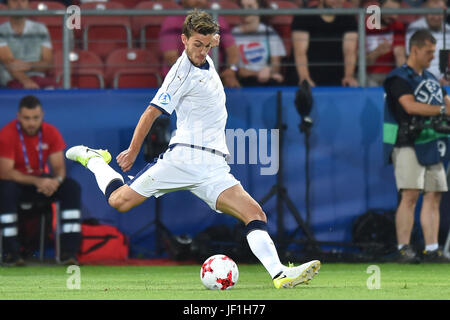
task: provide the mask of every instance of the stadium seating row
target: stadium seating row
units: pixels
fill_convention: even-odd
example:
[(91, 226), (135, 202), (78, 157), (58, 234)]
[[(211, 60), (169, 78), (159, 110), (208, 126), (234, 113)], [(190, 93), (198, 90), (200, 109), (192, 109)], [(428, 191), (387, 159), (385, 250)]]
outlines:
[[(161, 83), (161, 77), (157, 67), (159, 62), (155, 56), (149, 50), (121, 48), (113, 51), (107, 56), (105, 64), (98, 55), (93, 52), (85, 50), (75, 50), (70, 52), (69, 56), (71, 75), (71, 88), (141, 88), (158, 87)], [(60, 51), (56, 51), (54, 57), (54, 75), (59, 85), (63, 85), (63, 53)]]
[[(95, 52), (104, 60), (109, 52), (117, 48), (126, 48), (137, 47), (158, 51), (158, 34), (165, 16), (120, 16), (114, 17), (86, 16), (81, 19), (81, 30), (74, 30), (72, 48), (78, 48)], [(51, 36), (54, 50), (62, 50), (62, 17), (41, 16), (32, 19), (44, 23), (48, 28)], [(293, 16), (271, 16), (269, 23), (274, 26), (285, 41), (286, 49), (290, 53), (290, 26)], [(133, 9), (160, 10), (183, 9), (175, 1), (139, 1)], [(81, 10), (104, 10), (129, 9), (125, 5), (117, 1), (84, 3), (80, 5)], [(53, 1), (31, 1), (30, 8), (44, 11), (49, 10), (65, 9), (66, 7), (61, 3)], [(211, 8), (220, 9), (240, 9), (235, 2), (226, 0), (211, 3)], [(295, 4), (289, 1), (275, 0), (271, 2), (273, 8), (299, 8)], [(232, 27), (240, 22), (240, 16), (224, 16)], [(0, 17), (0, 23), (6, 21), (7, 17)]]
[[(81, 29), (75, 29), (71, 34), (71, 52), (69, 56), (72, 71), (71, 80), (72, 87), (89, 88), (157, 87), (161, 81), (160, 68), (162, 64), (162, 56), (159, 50), (159, 32), (165, 16), (125, 16), (84, 16), (81, 20)], [(162, 10), (183, 9), (176, 1), (160, 0), (143, 1), (133, 0), (116, 0), (104, 2), (91, 2), (80, 4), (81, 10), (112, 10), (121, 9)], [(30, 18), (46, 25), (50, 33), (54, 50), (54, 74), (58, 82), (62, 84), (62, 32), (63, 21), (62, 17), (39, 16)], [(267, 22), (274, 27), (283, 40), (287, 54), (291, 55), (291, 25), (293, 16), (277, 15), (269, 17)], [(30, 1), (30, 8), (43, 11), (50, 10), (67, 9), (64, 4), (54, 1)], [(211, 3), (211, 9), (234, 9), (239, 10), (237, 3), (232, 0), (221, 0)], [(299, 8), (294, 2), (286, 0), (272, 0), (270, 4), (273, 9), (285, 8), (294, 9)], [(231, 26), (237, 25), (241, 21), (241, 16), (224, 16)], [(8, 17), (0, 17), (0, 23), (6, 21)], [(307, 6), (313, 6), (315, 0), (311, 0)], [(0, 10), (6, 10), (5, 6), (0, 4)], [(351, 6), (350, 2), (347, 7)]]
[[(86, 16), (81, 18), (81, 30), (73, 30), (71, 37), (71, 52), (69, 57), (72, 71), (71, 80), (71, 87), (90, 88), (157, 87), (161, 80), (160, 69), (162, 62), (158, 41), (160, 28), (165, 16), (118, 16), (113, 18), (109, 16)], [(133, 9), (158, 10), (183, 9), (180, 5), (173, 1), (116, 1), (80, 3), (81, 10), (103, 10), (130, 9), (130, 2), (137, 2)], [(62, 47), (63, 21), (61, 17), (40, 16), (31, 18), (46, 25), (49, 31), (55, 53), (54, 57), (55, 65), (54, 74), (58, 82), (62, 84)], [(285, 42), (287, 52), (291, 52), (290, 33), (290, 26), (293, 16), (273, 16), (270, 21)], [(66, 6), (59, 2), (53, 1), (33, 1), (29, 3), (31, 9), (40, 10), (65, 10)], [(211, 3), (211, 8), (218, 9), (240, 9), (236, 2), (225, 0)], [(273, 8), (298, 8), (295, 4), (289, 1), (275, 0), (271, 3)], [(224, 16), (232, 27), (240, 22), (240, 16)], [(8, 19), (4, 17), (0, 23)]]

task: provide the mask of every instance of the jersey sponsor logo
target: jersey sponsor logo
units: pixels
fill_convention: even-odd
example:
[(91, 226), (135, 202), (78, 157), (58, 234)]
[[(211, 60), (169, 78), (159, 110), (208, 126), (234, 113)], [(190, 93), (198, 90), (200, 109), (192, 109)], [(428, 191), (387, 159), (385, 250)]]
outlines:
[(427, 79), (420, 82), (415, 91), (415, 96), (417, 101), (422, 103), (435, 105), (439, 105), (443, 104), (443, 96), (440, 84), (436, 81), (431, 79)]
[(248, 64), (257, 63), (263, 60), (265, 55), (266, 50), (262, 43), (258, 42), (250, 42), (252, 43), (245, 44), (241, 44), (240, 46), (241, 56), (244, 64)]
[(158, 98), (159, 103), (163, 105), (168, 105), (170, 102), (171, 101), (171, 97), (169, 93), (165, 92), (164, 92), (160, 94)]

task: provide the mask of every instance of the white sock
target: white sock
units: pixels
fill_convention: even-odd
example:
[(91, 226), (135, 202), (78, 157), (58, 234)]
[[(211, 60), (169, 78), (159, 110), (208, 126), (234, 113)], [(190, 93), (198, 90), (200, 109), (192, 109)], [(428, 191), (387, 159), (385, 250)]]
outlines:
[(425, 246), (425, 251), (434, 251), (438, 249), (439, 248), (438, 243), (435, 243), (431, 244)]
[(284, 270), (286, 267), (282, 265), (279, 259), (277, 251), (274, 244), (272, 240), (267, 232), (263, 230), (256, 229), (247, 234), (247, 239), (248, 243), (252, 252), (260, 261), (269, 273), (273, 279), (279, 272)]
[(398, 250), (400, 250), (405, 246), (407, 245), (405, 244), (398, 244)]
[(105, 194), (106, 188), (110, 182), (116, 179), (120, 179), (123, 183), (124, 180), (123, 177), (108, 165), (102, 158), (98, 157), (94, 157), (88, 160), (87, 167), (90, 171), (94, 173), (97, 183), (101, 191)]

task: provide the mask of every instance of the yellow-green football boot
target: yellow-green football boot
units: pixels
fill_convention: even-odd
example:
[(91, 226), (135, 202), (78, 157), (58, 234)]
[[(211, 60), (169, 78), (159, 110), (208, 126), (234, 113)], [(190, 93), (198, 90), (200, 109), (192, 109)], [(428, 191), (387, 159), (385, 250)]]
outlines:
[(92, 149), (88, 147), (82, 145), (78, 145), (70, 148), (66, 152), (66, 158), (80, 163), (81, 164), (86, 167), (89, 160), (94, 157), (99, 157), (103, 159), (108, 164), (111, 160), (111, 154), (107, 150), (99, 149)]
[(293, 268), (292, 264), (287, 268), (278, 274), (273, 280), (274, 285), (276, 289), (283, 288), (292, 288), (301, 283), (306, 283), (312, 279), (318, 272), (320, 268), (321, 264), (319, 260), (314, 260)]

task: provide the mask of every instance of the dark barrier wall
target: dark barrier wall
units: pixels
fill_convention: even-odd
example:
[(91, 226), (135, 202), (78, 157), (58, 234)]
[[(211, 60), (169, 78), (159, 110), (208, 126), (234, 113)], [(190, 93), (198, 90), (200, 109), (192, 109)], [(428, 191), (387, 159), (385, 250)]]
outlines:
[[(311, 181), (310, 188), (311, 226), (317, 239), (325, 241), (350, 241), (353, 220), (370, 208), (395, 209), (397, 199), (392, 168), (382, 163), (382, 143), (383, 93), (380, 88), (316, 88), (313, 92), (315, 103), (311, 116), (315, 122), (311, 132), (310, 171)], [(26, 94), (33, 93), (41, 99), (45, 113), (45, 120), (57, 126), (61, 131), (68, 146), (83, 144), (96, 148), (107, 148), (113, 155), (112, 167), (118, 169), (114, 159), (116, 155), (127, 147), (138, 119), (155, 93), (155, 90), (80, 90), (58, 91), (0, 91), (0, 123), (1, 127), (16, 116), (18, 100)], [(304, 136), (298, 128), (301, 119), (294, 106), (295, 88), (232, 89), (227, 91), (228, 129), (273, 129), (276, 123), (277, 89), (282, 92), (283, 119), (287, 127), (283, 149), (284, 161), (284, 180), (290, 197), (305, 219), (305, 151)], [(105, 223), (114, 225), (131, 237), (132, 253), (138, 255), (152, 250), (154, 235), (154, 199), (150, 199), (145, 203), (127, 213), (119, 213), (108, 207), (90, 172), (77, 164), (68, 163), (68, 173), (82, 184), (83, 218), (94, 217)], [(233, 218), (213, 212), (208, 206), (188, 192), (184, 191), (163, 196), (161, 203), (162, 222), (174, 233), (194, 235), (208, 226), (221, 223), (234, 224)], [(235, 164), (231, 164), (232, 172), (255, 199), (259, 200), (267, 194), (276, 180), (276, 175), (261, 175), (261, 169), (269, 165), (262, 164), (263, 158), (258, 158), (256, 164)], [(277, 231), (275, 201), (273, 197), (263, 207), (269, 218), (269, 232), (275, 237)], [(289, 211), (285, 210), (284, 224), (287, 231), (294, 231), (298, 226)], [(145, 164), (142, 152), (129, 175), (135, 175)], [(176, 118), (171, 118), (173, 126)]]

